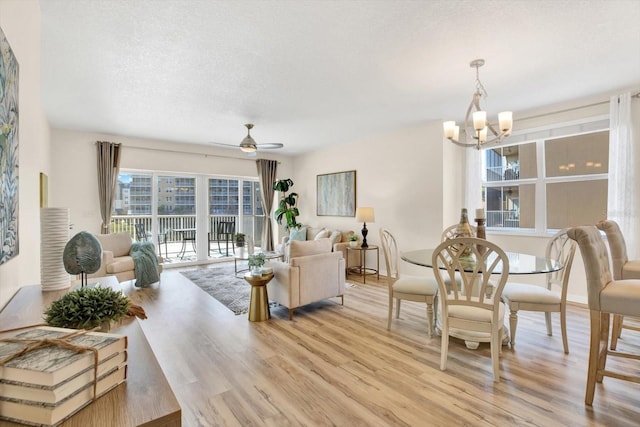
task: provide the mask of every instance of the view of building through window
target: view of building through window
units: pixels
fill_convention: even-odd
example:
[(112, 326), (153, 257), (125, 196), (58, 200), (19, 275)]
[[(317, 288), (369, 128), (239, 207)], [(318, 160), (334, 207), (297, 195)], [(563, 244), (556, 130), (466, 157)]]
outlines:
[(494, 147), (483, 150), (482, 160), (483, 182), (482, 194), (487, 216), (487, 227), (550, 231), (567, 227), (594, 223), (606, 217), (607, 207), (607, 192), (609, 136), (608, 130), (569, 136), (540, 139), (515, 145)]
[[(122, 171), (119, 176), (112, 220), (112, 232), (123, 231), (129, 232), (135, 237), (134, 230), (137, 223), (139, 229), (144, 229), (147, 235), (152, 237), (154, 243), (167, 253), (171, 243), (180, 243), (188, 240), (190, 244), (183, 247), (176, 244), (175, 254), (168, 253), (166, 256), (176, 255), (177, 258), (193, 260), (196, 255), (195, 240), (197, 224), (206, 223), (210, 247), (207, 251), (208, 256), (220, 256), (219, 246), (210, 242), (220, 240), (218, 222), (232, 223), (233, 232), (252, 236), (255, 245), (260, 247), (264, 216), (260, 193), (260, 187), (257, 180), (219, 178), (200, 176), (186, 176), (152, 173), (142, 173)], [(206, 209), (198, 209), (198, 185), (206, 186)], [(198, 214), (209, 217), (204, 221), (198, 221)]]

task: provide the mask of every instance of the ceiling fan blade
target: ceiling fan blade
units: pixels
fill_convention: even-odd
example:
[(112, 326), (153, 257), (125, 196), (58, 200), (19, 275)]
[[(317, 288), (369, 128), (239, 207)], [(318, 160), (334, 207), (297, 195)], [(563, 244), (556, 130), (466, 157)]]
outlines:
[(276, 149), (283, 148), (283, 144), (281, 143), (264, 143), (260, 144), (257, 144), (257, 148), (260, 149)]
[(238, 148), (238, 145), (232, 144), (228, 144), (216, 142), (209, 142), (210, 144), (223, 147), (232, 148)]

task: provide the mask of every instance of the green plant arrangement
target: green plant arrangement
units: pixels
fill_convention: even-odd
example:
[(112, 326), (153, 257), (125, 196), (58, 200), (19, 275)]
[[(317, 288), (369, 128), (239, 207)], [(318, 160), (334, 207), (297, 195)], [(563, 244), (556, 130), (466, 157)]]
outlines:
[(287, 192), (294, 184), (291, 179), (276, 180), (273, 185), (274, 190), (282, 193), (282, 197), (279, 202), (279, 208), (273, 213), (278, 224), (283, 225), (283, 219), (285, 222), (284, 227), (288, 230), (292, 228), (296, 229), (300, 227), (301, 224), (297, 223), (296, 218), (299, 214), (298, 208), (295, 207), (298, 195), (298, 194), (294, 192), (287, 194)]
[(248, 260), (248, 266), (251, 267), (262, 267), (265, 263), (265, 257), (264, 253), (255, 253), (257, 254), (249, 255)]
[(235, 238), (237, 248), (238, 247), (244, 247), (245, 241), (245, 234), (243, 233), (236, 233)]
[(348, 240), (352, 242), (357, 242), (358, 240), (358, 235), (354, 233), (353, 233), (349, 235)]
[(44, 313), (44, 320), (49, 326), (79, 329), (90, 329), (107, 326), (127, 315), (130, 307), (130, 300), (122, 292), (113, 290), (112, 288), (96, 286), (97, 287), (81, 287), (67, 293), (50, 305)]

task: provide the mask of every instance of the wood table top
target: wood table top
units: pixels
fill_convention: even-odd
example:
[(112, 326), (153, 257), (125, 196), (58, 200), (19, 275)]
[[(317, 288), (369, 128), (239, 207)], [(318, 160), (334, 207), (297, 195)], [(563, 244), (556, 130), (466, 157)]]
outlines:
[[(169, 385), (137, 320), (133, 318), (129, 318), (113, 327), (110, 332), (127, 335), (128, 339), (128, 363), (127, 380), (86, 407), (60, 425), (64, 427), (126, 427), (133, 426), (156, 427), (181, 427), (181, 409), (175, 396)], [(49, 304), (64, 294), (68, 290), (43, 292), (39, 284), (21, 287), (0, 313), (0, 331), (43, 323), (42, 313)], [(101, 285), (117, 286), (116, 278), (101, 278)], [(0, 427), (20, 426), (20, 424), (0, 420)], [(17, 332), (0, 333), (0, 337), (15, 335)]]

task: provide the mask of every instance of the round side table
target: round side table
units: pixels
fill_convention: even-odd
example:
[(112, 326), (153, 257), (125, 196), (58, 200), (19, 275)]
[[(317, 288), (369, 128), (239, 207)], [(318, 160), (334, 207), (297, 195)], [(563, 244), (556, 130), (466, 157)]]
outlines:
[(244, 274), (244, 279), (252, 286), (248, 320), (253, 322), (266, 321), (271, 317), (270, 312), (268, 295), (266, 286), (274, 276), (273, 272), (267, 273), (260, 276), (254, 276), (249, 272)]

